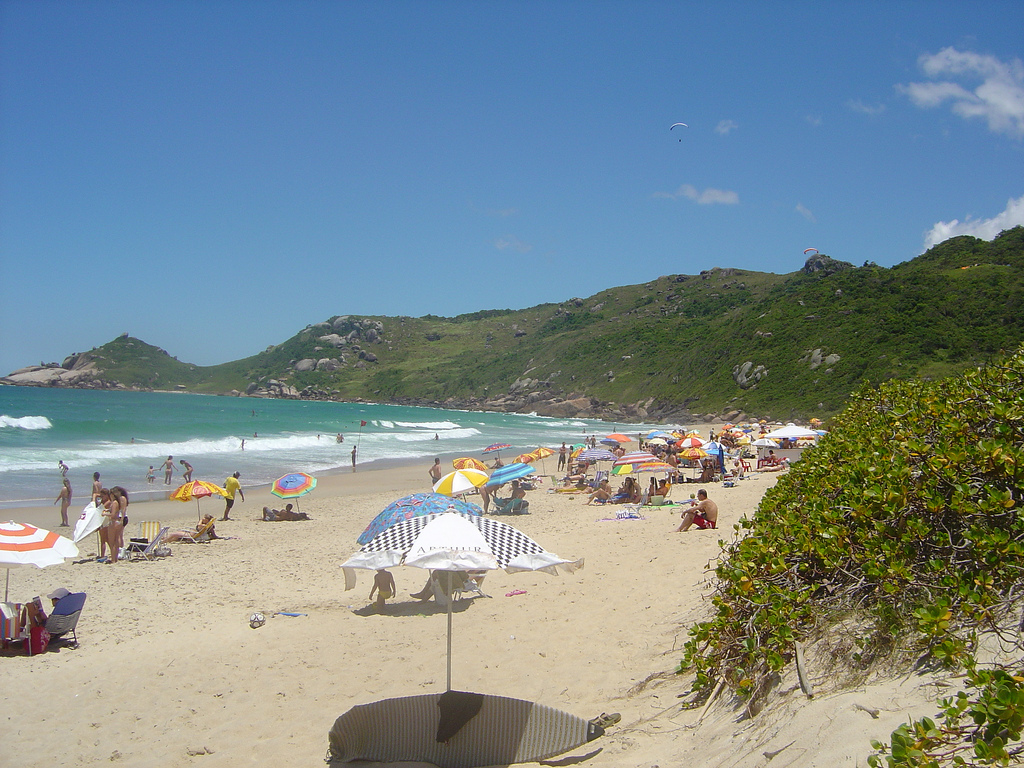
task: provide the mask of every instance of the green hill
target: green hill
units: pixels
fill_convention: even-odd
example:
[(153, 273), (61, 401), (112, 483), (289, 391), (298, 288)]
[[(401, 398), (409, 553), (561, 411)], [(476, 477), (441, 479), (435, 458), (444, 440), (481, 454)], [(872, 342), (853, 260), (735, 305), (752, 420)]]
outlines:
[(123, 337), (92, 351), (103, 378), (129, 386), (277, 395), (433, 403), (571, 415), (586, 397), (602, 403), (598, 410), (632, 416), (742, 412), (786, 418), (832, 415), (863, 382), (874, 384), (894, 378), (940, 378), (986, 361), (999, 351), (1015, 349), (1024, 339), (1024, 227), (1015, 227), (989, 242), (966, 236), (954, 238), (905, 263), (886, 269), (870, 263), (857, 267), (822, 256), (812, 257), (801, 271), (784, 275), (718, 268), (695, 275), (667, 275), (645, 284), (611, 288), (593, 296), (519, 310), (491, 310), (453, 317), (336, 316), (303, 329), (289, 339), (252, 357), (207, 368), (180, 363), (141, 341)]

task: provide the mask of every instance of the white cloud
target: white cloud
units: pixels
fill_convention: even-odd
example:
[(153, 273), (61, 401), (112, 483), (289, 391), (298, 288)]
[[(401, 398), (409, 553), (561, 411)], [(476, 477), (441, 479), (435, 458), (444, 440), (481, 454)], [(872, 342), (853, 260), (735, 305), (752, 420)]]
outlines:
[[(1019, 59), (1004, 62), (992, 56), (960, 51), (949, 47), (933, 55), (923, 55), (918, 61), (925, 74), (934, 79), (945, 76), (950, 79), (901, 85), (896, 88), (908, 96), (915, 105), (924, 108), (936, 108), (949, 100), (953, 113), (966, 119), (981, 118), (986, 120), (991, 131), (1006, 134), (1017, 139), (1024, 138), (1024, 63)], [(973, 90), (969, 90), (970, 82), (982, 81)], [(966, 86), (956, 80), (967, 81)]]
[(739, 198), (737, 193), (733, 191), (708, 188), (701, 191), (688, 184), (684, 184), (674, 192), (656, 192), (653, 196), (657, 198), (672, 199), (687, 198), (701, 205), (714, 204), (722, 204), (731, 205), (739, 203)]
[(956, 219), (948, 222), (937, 222), (925, 236), (924, 243), (925, 250), (952, 237), (962, 235), (969, 235), (986, 240), (991, 240), (1001, 232), (1019, 225), (1024, 225), (1024, 195), (1016, 199), (1010, 199), (1004, 211), (989, 219), (976, 220), (969, 216), (962, 222)]
[(884, 104), (878, 103), (872, 104), (868, 104), (859, 99), (852, 99), (847, 102), (847, 106), (853, 111), (870, 116), (878, 115), (884, 112), (886, 108)]
[(798, 202), (795, 208), (796, 212), (798, 213), (806, 219), (811, 222), (816, 223), (816, 219), (812, 212), (808, 209), (801, 203)]
[(513, 235), (506, 235), (495, 240), (494, 243), (495, 248), (502, 251), (511, 249), (520, 253), (526, 253), (532, 250), (533, 246), (530, 244), (522, 241)]
[(806, 115), (805, 119), (811, 126), (815, 128), (820, 127), (823, 123), (823, 119), (818, 115)]
[(519, 211), (516, 207), (510, 207), (509, 208), (499, 209), (494, 209), (489, 211), (490, 214), (495, 216), (502, 217), (506, 217), (518, 215)]
[(714, 131), (720, 135), (727, 135), (732, 131), (739, 127), (737, 123), (730, 119), (722, 119), (717, 125)]

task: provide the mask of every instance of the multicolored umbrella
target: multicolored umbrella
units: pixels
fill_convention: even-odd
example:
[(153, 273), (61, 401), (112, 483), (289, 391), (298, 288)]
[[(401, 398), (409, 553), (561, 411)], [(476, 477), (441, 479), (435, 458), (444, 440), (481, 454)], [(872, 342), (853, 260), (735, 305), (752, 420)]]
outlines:
[(634, 464), (630, 464), (622, 465), (614, 468), (613, 474), (619, 475), (628, 474), (672, 472), (674, 468), (666, 462), (658, 461), (650, 461)]
[(455, 469), (474, 469), (487, 472), (487, 468), (485, 464), (477, 459), (466, 457), (453, 459), (453, 465)]
[(679, 442), (679, 446), (683, 448), (700, 448), (704, 443), (702, 439), (694, 435), (690, 435)]
[(30, 525), (11, 521), (0, 524), (0, 567), (7, 569), (5, 592), (5, 603), (8, 599), (10, 569), (15, 567), (30, 566), (41, 568), (63, 563), (65, 559), (79, 556), (79, 549), (72, 541), (53, 532)]
[(616, 459), (613, 466), (620, 466), (655, 461), (659, 459), (651, 453), (638, 451), (626, 454), (621, 457)]
[(521, 454), (512, 460), (512, 463), (516, 463), (527, 464), (539, 459), (534, 453), (530, 452), (528, 453)]
[(201, 511), (199, 507), (200, 499), (214, 495), (227, 496), (226, 490), (210, 482), (199, 480), (193, 480), (184, 484), (178, 488), (171, 494), (170, 499), (185, 502), (195, 499), (197, 503), (197, 509), (201, 518)]
[(483, 453), (497, 452), (501, 450), (510, 448), (512, 444), (499, 443), (495, 443), (490, 445), (483, 449)]
[(317, 479), (309, 474), (301, 472), (287, 474), (279, 478), (272, 484), (271, 493), (283, 499), (294, 499), (298, 510), (298, 498), (311, 492), (317, 486)]
[(360, 544), (365, 544), (392, 526), (401, 522), (425, 515), (438, 514), (451, 511), (474, 516), (483, 515), (480, 507), (472, 503), (435, 493), (417, 493), (399, 499), (385, 507), (370, 523), (356, 541)]
[(693, 461), (699, 460), (705, 458), (708, 454), (698, 446), (681, 450), (678, 455), (681, 458)]
[(458, 496), (469, 492), (483, 485), (490, 479), (486, 472), (474, 469), (465, 469), (452, 472), (439, 479), (432, 487), (435, 493), (447, 496)]

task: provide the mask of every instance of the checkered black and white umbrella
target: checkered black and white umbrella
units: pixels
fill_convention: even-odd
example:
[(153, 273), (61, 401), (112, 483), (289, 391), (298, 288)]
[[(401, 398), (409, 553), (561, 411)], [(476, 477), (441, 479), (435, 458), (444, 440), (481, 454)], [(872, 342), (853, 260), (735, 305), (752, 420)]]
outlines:
[[(467, 571), (504, 569), (508, 572), (527, 571), (544, 571), (555, 575), (559, 566), (571, 572), (582, 566), (583, 561), (568, 561), (544, 550), (539, 544), (511, 526), (489, 518), (448, 512), (440, 514), (425, 515), (397, 523), (376, 536), (343, 564), (347, 590), (355, 587), (355, 569), (384, 569), (402, 564), (434, 571)], [(448, 663), (447, 684), (451, 690), (452, 605), (448, 599)], [(449, 592), (452, 581), (449, 577)]]
[(449, 513), (420, 516), (395, 524), (373, 538), (342, 566), (346, 569), (382, 569), (403, 564), (433, 570), (504, 570), (511, 572), (539, 570), (555, 574), (557, 565), (571, 571), (580, 566), (578, 561), (569, 561), (545, 550), (536, 542), (510, 525), (486, 517)]

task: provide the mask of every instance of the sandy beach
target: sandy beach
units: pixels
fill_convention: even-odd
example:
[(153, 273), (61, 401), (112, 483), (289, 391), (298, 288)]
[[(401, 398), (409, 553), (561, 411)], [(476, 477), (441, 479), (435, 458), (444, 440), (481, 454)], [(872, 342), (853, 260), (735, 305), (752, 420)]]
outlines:
[[(425, 582), (423, 570), (394, 568), (399, 593), (380, 615), (367, 607), (372, 574), (362, 571), (356, 589), (346, 592), (340, 564), (357, 549), (356, 537), (383, 506), (408, 493), (429, 490), (427, 466), (329, 475), (300, 505), (312, 521), (268, 523), (259, 519), (263, 505), (281, 506), (267, 489), (252, 489), (216, 531), (229, 539), (203, 544), (173, 544), (173, 554), (154, 562), (68, 563), (46, 569), (22, 568), (10, 572), (11, 600), (21, 602), (63, 586), (89, 595), (78, 629), (80, 647), (36, 656), (2, 656), (6, 707), (0, 726), (6, 765), (30, 766), (123, 764), (137, 766), (321, 765), (333, 721), (352, 706), (380, 699), (445, 690), (445, 611), (409, 597)], [(820, 696), (810, 709), (790, 695), (772, 715), (737, 724), (738, 713), (723, 696), (696, 727), (700, 711), (683, 709), (690, 678), (674, 674), (689, 625), (706, 614), (706, 570), (739, 517), (751, 513), (778, 475), (754, 475), (732, 487), (707, 486), (720, 508), (719, 530), (674, 532), (680, 516), (666, 507), (649, 509), (643, 520), (614, 520), (613, 506), (586, 506), (586, 496), (531, 491), (530, 514), (503, 518), (563, 558), (585, 558), (585, 568), (571, 575), (491, 572), (482, 586), (489, 598), (462, 599), (454, 609), (453, 688), (533, 700), (589, 719), (603, 712), (620, 712), (623, 720), (601, 739), (545, 764), (602, 766), (765, 765), (761, 742), (807, 742), (780, 755), (771, 765), (863, 765), (870, 737), (883, 737), (906, 716), (892, 685), (870, 700), (885, 713), (876, 721), (838, 696)], [(143, 519), (184, 527), (196, 523), (196, 504), (165, 501), (132, 505), (129, 532)], [(11, 518), (53, 526), (56, 508), (12, 511)], [(247, 620), (255, 610), (268, 616), (265, 626), (252, 630)], [(678, 485), (672, 495), (684, 501), (698, 485)], [(95, 550), (95, 535), (81, 544), (83, 561)], [(224, 504), (215, 499), (202, 502), (205, 510), (219, 514)]]

